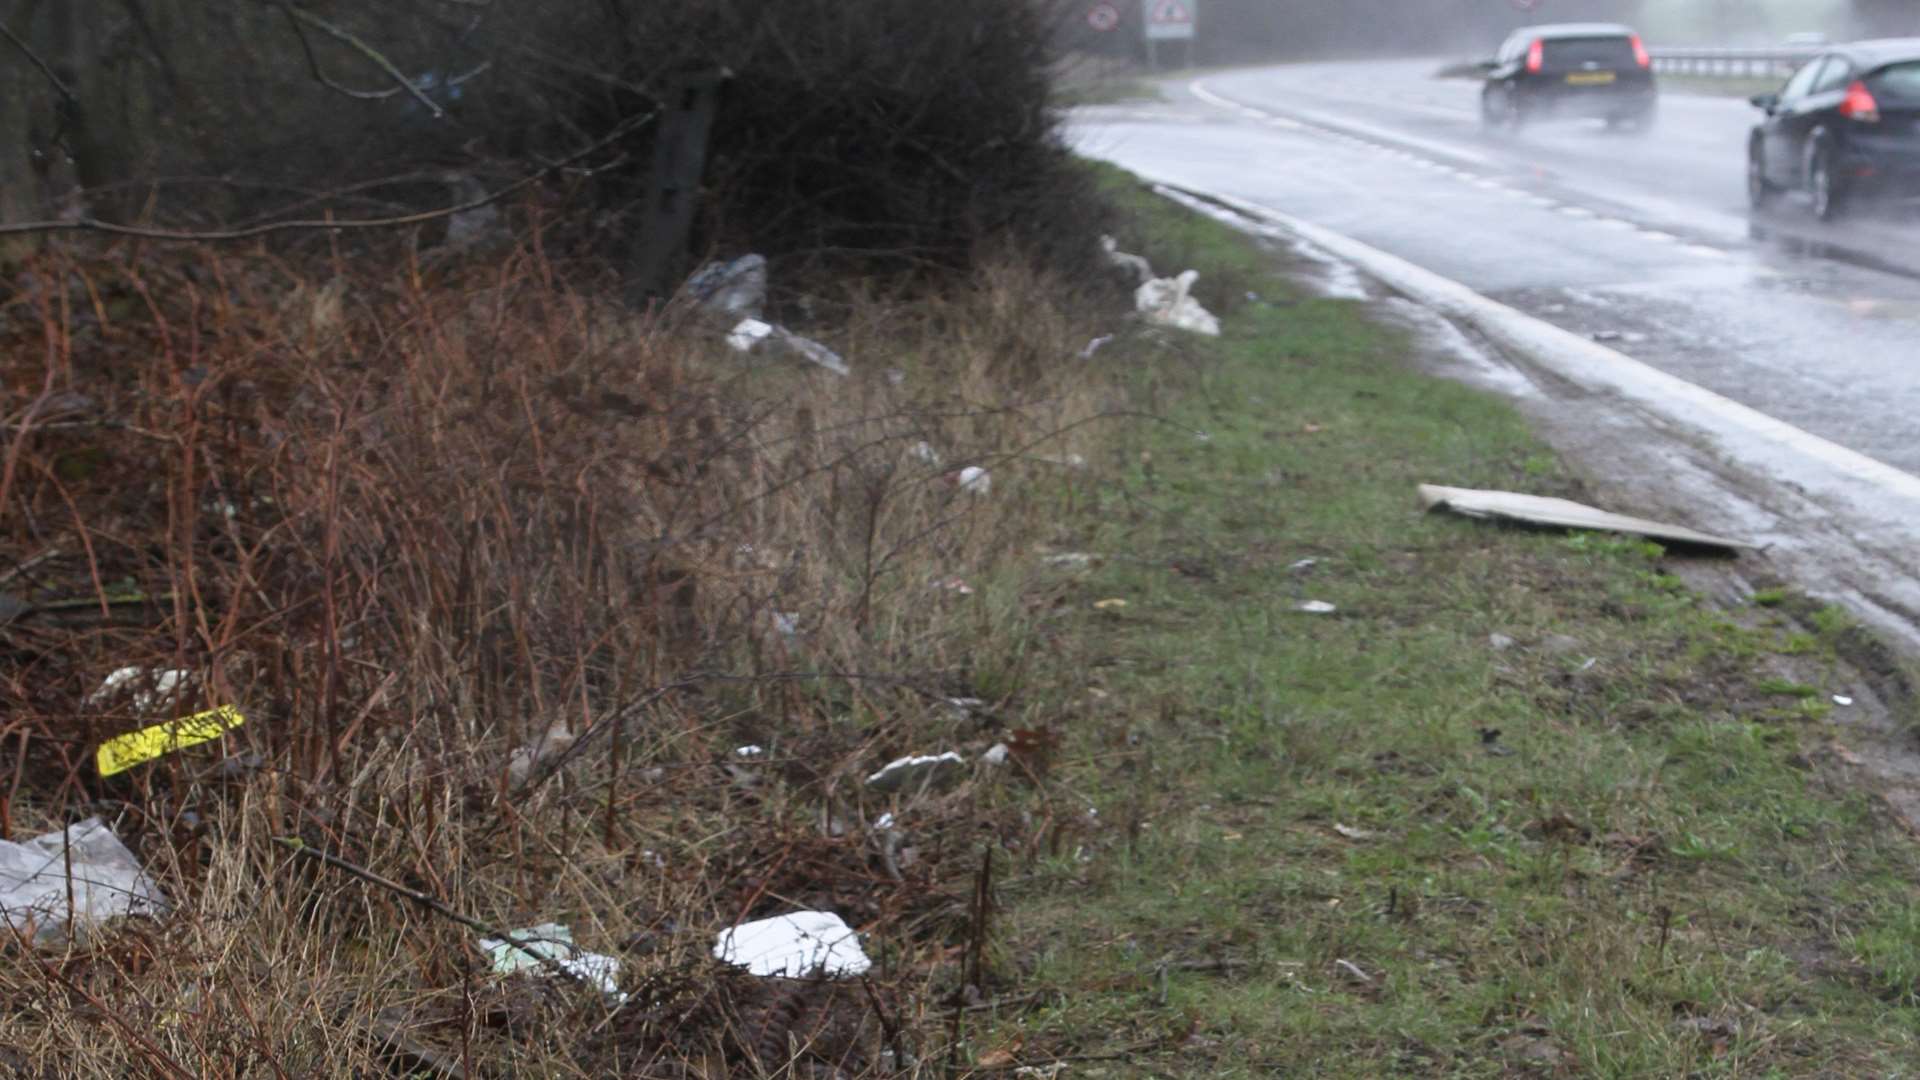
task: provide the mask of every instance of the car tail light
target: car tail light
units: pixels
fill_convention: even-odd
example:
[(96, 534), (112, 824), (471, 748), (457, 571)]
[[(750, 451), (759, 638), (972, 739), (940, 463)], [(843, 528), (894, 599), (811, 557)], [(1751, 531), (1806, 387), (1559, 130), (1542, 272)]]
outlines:
[(1650, 68), (1652, 64), (1652, 59), (1641, 37), (1636, 34), (1631, 37), (1631, 44), (1637, 64), (1643, 69)]
[(1856, 80), (1848, 89), (1846, 95), (1839, 108), (1839, 112), (1843, 117), (1866, 123), (1877, 123), (1882, 119), (1876, 99), (1864, 82)]
[(1544, 40), (1536, 39), (1532, 43), (1529, 49), (1526, 62), (1526, 69), (1529, 73), (1536, 74), (1540, 73), (1544, 67)]

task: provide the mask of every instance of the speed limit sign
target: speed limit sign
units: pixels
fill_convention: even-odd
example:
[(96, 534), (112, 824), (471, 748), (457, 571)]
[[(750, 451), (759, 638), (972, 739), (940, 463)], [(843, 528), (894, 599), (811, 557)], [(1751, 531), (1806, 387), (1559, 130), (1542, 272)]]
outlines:
[(1089, 26), (1097, 32), (1109, 32), (1117, 29), (1121, 21), (1121, 13), (1113, 3), (1101, 2), (1092, 5), (1087, 11), (1086, 20)]

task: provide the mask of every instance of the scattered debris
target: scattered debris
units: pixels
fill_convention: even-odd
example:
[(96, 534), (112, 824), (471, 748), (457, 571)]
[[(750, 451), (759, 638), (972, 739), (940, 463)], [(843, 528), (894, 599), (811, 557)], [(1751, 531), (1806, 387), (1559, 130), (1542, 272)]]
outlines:
[(1332, 614), (1338, 611), (1337, 605), (1322, 601), (1308, 601), (1297, 605), (1295, 610), (1303, 613), (1316, 614)]
[(1096, 610), (1109, 611), (1124, 609), (1129, 606), (1128, 601), (1121, 598), (1109, 598), (1096, 602), (1093, 606)]
[(749, 319), (758, 318), (764, 307), (768, 285), (767, 262), (762, 255), (750, 254), (728, 262), (717, 261), (709, 263), (689, 278), (685, 286), (688, 293), (709, 310), (719, 314)]
[(895, 824), (895, 816), (890, 812), (885, 812), (876, 820), (873, 825), (874, 830), (885, 831), (893, 829)]
[(821, 367), (841, 377), (851, 376), (851, 369), (840, 355), (823, 344), (793, 333), (781, 327), (774, 326), (769, 339), (783, 351)]
[(765, 753), (764, 748), (758, 745), (750, 744), (736, 748), (734, 752), (735, 756), (741, 758), (752, 758), (761, 756)]
[(1498, 652), (1505, 652), (1514, 649), (1517, 645), (1517, 640), (1508, 635), (1496, 632), (1490, 635), (1488, 641), (1491, 648)]
[(136, 667), (123, 667), (111, 673), (86, 701), (89, 706), (100, 706), (125, 688), (134, 687), (132, 703), (136, 711), (147, 712), (171, 698), (175, 691), (192, 680), (193, 672), (176, 669), (148, 669)]
[(1190, 296), (1190, 289), (1200, 276), (1196, 270), (1187, 270), (1175, 278), (1149, 280), (1138, 288), (1135, 298), (1136, 308), (1151, 323), (1210, 336), (1220, 336), (1220, 324), (1216, 318)]
[(1855, 703), (1853, 698), (1849, 696), (1836, 694), (1832, 696), (1832, 701), (1839, 706), (1846, 707), (1851, 706)]
[(970, 584), (958, 576), (944, 579), (938, 579), (931, 584), (937, 590), (949, 592), (962, 596), (969, 596), (974, 594), (975, 590)]
[(566, 752), (574, 743), (576, 737), (565, 720), (555, 720), (546, 731), (532, 742), (513, 750), (509, 756), (508, 775), (513, 785), (517, 786), (525, 783), (542, 762)]
[(989, 766), (998, 767), (1006, 763), (1011, 752), (1009, 746), (1005, 743), (997, 743), (982, 755), (981, 762)]
[(1336, 833), (1348, 839), (1359, 841), (1375, 839), (1379, 834), (1369, 830), (1336, 823), (1332, 827)]
[(208, 742), (220, 737), (227, 731), (244, 723), (244, 716), (231, 705), (215, 709), (111, 738), (102, 743), (96, 754), (96, 764), (100, 777), (109, 776), (184, 748)]
[(968, 466), (957, 473), (956, 482), (961, 490), (970, 494), (982, 496), (990, 494), (992, 483), (990, 472), (980, 466)]
[(1316, 558), (1303, 558), (1289, 565), (1287, 569), (1291, 572), (1296, 573), (1303, 573), (1317, 566), (1320, 561)]
[(797, 639), (799, 632), (799, 612), (773, 612), (772, 621), (777, 632), (790, 643)]
[(866, 782), (869, 787), (882, 792), (892, 792), (903, 788), (930, 785), (956, 774), (966, 762), (958, 753), (950, 751), (937, 755), (904, 757), (891, 762), (869, 777)]
[(859, 944), (857, 933), (836, 914), (818, 911), (802, 911), (738, 925), (722, 932), (716, 941), (712, 956), (722, 962), (747, 969), (753, 976), (791, 978), (858, 976), (870, 970), (871, 962)]
[(923, 463), (937, 467), (943, 463), (942, 457), (936, 448), (926, 441), (922, 441), (909, 448), (907, 455)]
[(738, 352), (747, 353), (772, 336), (775, 330), (772, 325), (757, 319), (750, 318), (741, 321), (729, 333), (726, 340), (729, 347)]
[(1368, 974), (1356, 964), (1344, 959), (1336, 959), (1335, 965), (1361, 984), (1370, 985), (1374, 984), (1374, 978)]
[(1110, 264), (1133, 275), (1139, 283), (1143, 284), (1154, 279), (1154, 274), (1148, 260), (1143, 257), (1119, 250), (1117, 239), (1111, 236), (1102, 236), (1100, 242), (1101, 248)]
[(512, 941), (484, 937), (479, 942), (481, 950), (488, 956), (495, 974), (509, 975), (525, 971), (551, 972), (551, 968), (539, 958), (552, 962), (585, 984), (595, 987), (604, 995), (616, 1001), (623, 1001), (627, 998), (618, 988), (619, 961), (611, 956), (579, 950), (575, 945), (570, 928), (562, 924), (549, 923), (507, 932)]
[(91, 925), (122, 916), (137, 915), (156, 917), (169, 911), (169, 903), (133, 855), (99, 817), (91, 817), (60, 832), (44, 834), (22, 844), (0, 840), (0, 921), (39, 947), (57, 947)]
[(1091, 339), (1078, 355), (1081, 360), (1091, 360), (1103, 348), (1114, 340), (1114, 335), (1103, 335)]
[(1495, 491), (1474, 490), (1422, 484), (1418, 488), (1421, 501), (1428, 510), (1445, 510), (1472, 518), (1540, 526), (1620, 533), (1683, 544), (1735, 552), (1755, 547), (1750, 543), (1707, 534), (1682, 527), (1609, 512), (1568, 500)]
[(1088, 553), (1072, 552), (1044, 556), (1042, 560), (1043, 565), (1053, 568), (1080, 571), (1091, 569), (1101, 557)]
[(1513, 749), (1499, 742), (1500, 738), (1503, 733), (1501, 729), (1493, 728), (1479, 728), (1478, 733), (1482, 744), (1489, 755), (1499, 757), (1510, 756), (1515, 753)]

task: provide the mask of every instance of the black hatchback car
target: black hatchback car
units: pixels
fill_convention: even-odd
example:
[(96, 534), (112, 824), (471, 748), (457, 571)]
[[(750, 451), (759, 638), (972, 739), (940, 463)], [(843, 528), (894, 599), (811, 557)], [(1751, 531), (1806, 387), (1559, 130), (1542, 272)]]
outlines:
[(1814, 213), (1821, 220), (1834, 220), (1859, 196), (1920, 197), (1920, 38), (1864, 42), (1833, 47), (1797, 71), (1779, 93), (1757, 95), (1751, 101), (1768, 115), (1753, 129), (1748, 146), (1748, 189), (1753, 206), (1763, 209), (1787, 189), (1809, 192)]
[(1553, 117), (1603, 119), (1613, 128), (1644, 130), (1651, 127), (1657, 111), (1657, 89), (1650, 56), (1639, 35), (1627, 26), (1612, 24), (1561, 24), (1525, 28), (1508, 37), (1494, 60), (1482, 66), (1487, 74), (1482, 96), (1482, 118), (1489, 128), (1517, 128), (1536, 119)]

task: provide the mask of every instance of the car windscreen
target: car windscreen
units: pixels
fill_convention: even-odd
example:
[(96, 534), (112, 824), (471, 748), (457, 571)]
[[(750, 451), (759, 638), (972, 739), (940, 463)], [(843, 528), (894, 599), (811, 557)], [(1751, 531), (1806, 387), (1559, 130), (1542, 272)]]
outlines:
[(1908, 107), (1920, 107), (1920, 61), (1894, 64), (1881, 69), (1869, 77), (1869, 89), (1883, 106)]
[(1630, 38), (1622, 36), (1574, 38), (1550, 39), (1544, 42), (1544, 63), (1548, 71), (1578, 71), (1590, 63), (1603, 70), (1631, 69), (1638, 66)]

